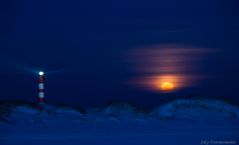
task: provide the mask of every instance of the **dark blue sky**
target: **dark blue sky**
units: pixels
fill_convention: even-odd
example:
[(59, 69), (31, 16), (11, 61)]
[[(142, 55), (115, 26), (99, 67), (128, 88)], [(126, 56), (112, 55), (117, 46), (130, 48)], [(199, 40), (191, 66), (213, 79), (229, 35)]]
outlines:
[[(50, 102), (77, 104), (84, 106), (95, 106), (116, 99), (127, 99), (143, 106), (148, 106), (157, 104), (174, 96), (190, 95), (194, 94), (207, 97), (220, 97), (239, 102), (238, 93), (239, 69), (238, 65), (239, 59), (239, 45), (238, 40), (239, 36), (238, 3), (235, 1), (206, 0), (192, 1), (181, 1), (179, 0), (159, 2), (132, 0), (134, 1), (73, 1), (53, 0), (43, 1), (21, 0), (3, 0), (1, 3), (1, 17), (0, 72), (0, 97), (6, 99), (24, 99), (33, 101), (37, 99), (37, 70), (46, 70), (46, 99)], [(138, 73), (131, 71), (131, 65), (127, 62), (124, 54), (131, 49), (150, 45), (167, 44), (185, 44), (197, 47), (202, 47), (221, 51), (206, 58), (200, 67), (200, 73), (206, 74), (213, 77), (202, 82), (193, 87), (180, 90), (172, 94), (164, 95), (130, 86), (124, 83), (130, 78), (138, 75)]]

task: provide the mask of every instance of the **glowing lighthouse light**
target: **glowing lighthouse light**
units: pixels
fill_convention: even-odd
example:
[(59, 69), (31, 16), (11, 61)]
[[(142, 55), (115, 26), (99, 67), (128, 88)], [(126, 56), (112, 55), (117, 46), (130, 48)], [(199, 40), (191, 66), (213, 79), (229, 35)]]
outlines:
[(39, 73), (40, 76), (44, 75), (44, 73), (45, 72), (41, 71)]
[(44, 89), (44, 72), (42, 71), (39, 72), (38, 88), (38, 99), (39, 103), (44, 103), (44, 96), (45, 98)]

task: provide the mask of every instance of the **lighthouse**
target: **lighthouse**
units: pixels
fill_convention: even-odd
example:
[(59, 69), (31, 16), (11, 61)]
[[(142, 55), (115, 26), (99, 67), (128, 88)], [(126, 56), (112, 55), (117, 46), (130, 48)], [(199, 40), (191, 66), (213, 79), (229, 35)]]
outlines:
[(44, 103), (45, 92), (44, 94), (44, 72), (42, 71), (39, 72), (38, 88), (38, 101), (41, 105), (42, 104)]

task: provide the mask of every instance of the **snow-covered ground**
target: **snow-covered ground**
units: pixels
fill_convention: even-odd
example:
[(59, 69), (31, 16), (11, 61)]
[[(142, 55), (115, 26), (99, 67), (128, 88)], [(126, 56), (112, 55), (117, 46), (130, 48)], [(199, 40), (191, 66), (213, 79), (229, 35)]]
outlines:
[(219, 100), (195, 99), (179, 99), (157, 107), (147, 112), (128, 102), (113, 102), (101, 108), (90, 109), (86, 112), (79, 108), (74, 108), (66, 106), (59, 106), (46, 104), (41, 106), (36, 104), (13, 102), (2, 103), (0, 106), (0, 145), (12, 145), (16, 144), (33, 145), (51, 144), (66, 145), (96, 145), (100, 144), (105, 145), (161, 145), (179, 145), (216, 144), (239, 144), (239, 122), (238, 107)]

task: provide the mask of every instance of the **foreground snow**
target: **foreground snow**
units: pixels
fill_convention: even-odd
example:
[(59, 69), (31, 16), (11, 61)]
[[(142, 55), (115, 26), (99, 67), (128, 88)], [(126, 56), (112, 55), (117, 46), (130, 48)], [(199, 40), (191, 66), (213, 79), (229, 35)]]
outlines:
[(59, 106), (46, 104), (40, 106), (36, 104), (13, 102), (2, 103), (0, 106), (0, 145), (13, 145), (17, 144), (32, 145), (52, 144), (65, 145), (76, 145), (80, 144), (85, 145), (96, 145), (100, 144), (107, 145), (120, 145), (124, 144), (135, 145), (175, 145), (181, 144), (186, 145), (193, 145), (210, 143), (209, 144), (239, 144), (239, 122), (238, 107), (219, 100), (183, 99), (179, 99), (157, 107), (147, 112), (128, 102), (113, 102), (101, 108), (92, 109), (85, 112), (79, 108), (74, 108), (66, 106)]
[(232, 141), (238, 144), (239, 129), (238, 122), (234, 121), (222, 121), (218, 122), (202, 121), (197, 122), (183, 121), (149, 121), (151, 122), (141, 123), (129, 122), (125, 123), (101, 122), (74, 123), (50, 124), (44, 123), (38, 124), (32, 123), (24, 125), (4, 125), (0, 126), (1, 134), (0, 141), (2, 145), (13, 145), (17, 144), (30, 145), (54, 144), (63, 145), (77, 145), (81, 144), (86, 145), (131, 145), (157, 145), (161, 144), (166, 145), (176, 145), (180, 144), (185, 145), (196, 145), (202, 143), (200, 142), (205, 140), (224, 141)]

